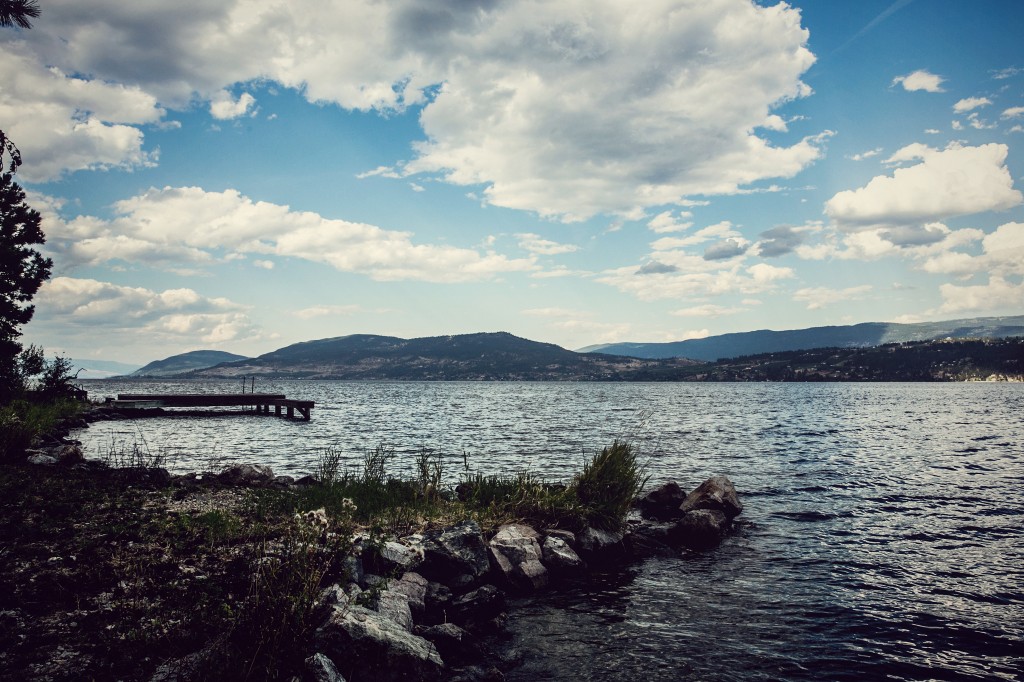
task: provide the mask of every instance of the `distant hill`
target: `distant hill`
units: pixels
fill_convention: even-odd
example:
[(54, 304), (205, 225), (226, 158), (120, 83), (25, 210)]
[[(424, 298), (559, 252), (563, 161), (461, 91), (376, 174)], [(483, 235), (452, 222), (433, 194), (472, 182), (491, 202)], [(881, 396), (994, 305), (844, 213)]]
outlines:
[(251, 375), (280, 378), (434, 380), (630, 380), (655, 379), (681, 366), (693, 364), (684, 360), (646, 360), (616, 357), (605, 354), (580, 354), (552, 344), (531, 341), (502, 332), (406, 339), (372, 335), (354, 335), (297, 343), (252, 359), (226, 363), (195, 372), (196, 377), (223, 378)]
[(682, 357), (696, 360), (711, 361), (748, 355), (830, 347), (846, 348), (869, 347), (885, 344), (953, 338), (1000, 338), (1024, 335), (1024, 316), (978, 318), (910, 324), (886, 323), (867, 323), (845, 326), (829, 326), (783, 331), (764, 330), (727, 334), (670, 343), (621, 343), (590, 346), (579, 351), (643, 358), (665, 358)]
[(77, 372), (77, 377), (81, 379), (100, 379), (129, 374), (137, 369), (141, 366), (137, 364), (131, 364), (113, 361), (78, 359), (70, 359), (73, 373)]
[(248, 359), (244, 356), (215, 350), (199, 350), (169, 357), (165, 359), (152, 362), (130, 373), (131, 377), (163, 377), (175, 375), (206, 368), (226, 362), (231, 362)]

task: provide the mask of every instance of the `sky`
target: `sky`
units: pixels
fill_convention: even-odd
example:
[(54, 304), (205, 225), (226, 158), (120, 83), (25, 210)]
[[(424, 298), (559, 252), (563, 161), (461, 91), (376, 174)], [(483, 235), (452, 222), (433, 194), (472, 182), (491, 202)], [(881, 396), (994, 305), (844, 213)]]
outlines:
[(909, 322), (1024, 313), (1024, 6), (1016, 0), (796, 0), (790, 4), (744, 0), (431, 0), (218, 0), (89, 0), (40, 0), (42, 14), (29, 30), (0, 28), (0, 126), (20, 148), (25, 162), (16, 176), (42, 217), (54, 274), (35, 297), (36, 313), (23, 338), (52, 354), (139, 363), (206, 347), (254, 356), (299, 341), (363, 333), (411, 337), (501, 331), (570, 348), (621, 341), (666, 342), (731, 332), (867, 322)]

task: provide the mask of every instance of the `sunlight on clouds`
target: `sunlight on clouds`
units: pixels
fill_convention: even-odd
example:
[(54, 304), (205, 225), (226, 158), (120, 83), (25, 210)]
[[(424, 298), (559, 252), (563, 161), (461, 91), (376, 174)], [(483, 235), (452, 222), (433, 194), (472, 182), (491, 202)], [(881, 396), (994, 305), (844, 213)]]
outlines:
[(991, 100), (985, 97), (971, 97), (962, 99), (955, 103), (953, 109), (955, 113), (965, 113), (975, 109), (987, 106), (992, 104)]
[(532, 254), (541, 255), (556, 255), (574, 252), (580, 249), (578, 246), (567, 244), (560, 244), (550, 240), (544, 239), (539, 235), (531, 233), (521, 233), (515, 235), (519, 241), (519, 246)]
[(229, 92), (221, 89), (212, 99), (210, 105), (210, 113), (213, 118), (220, 120), (225, 120), (238, 118), (246, 115), (250, 113), (255, 114), (253, 107), (256, 100), (250, 93), (242, 93), (236, 101)]
[(833, 289), (825, 287), (804, 288), (796, 291), (793, 295), (794, 300), (807, 303), (807, 309), (812, 310), (820, 309), (839, 302), (862, 299), (874, 288), (870, 285), (861, 285), (842, 289)]
[(922, 145), (912, 145), (901, 150), (891, 158), (901, 160), (921, 158), (921, 163), (910, 167), (896, 169), (891, 176), (877, 176), (860, 189), (839, 192), (826, 202), (825, 213), (844, 229), (855, 230), (882, 225), (895, 225), (931, 222), (951, 217), (976, 213), (1009, 209), (1022, 203), (1024, 196), (1013, 187), (1013, 180), (1005, 163), (1008, 152), (1007, 145), (991, 143), (975, 147), (952, 146), (941, 152)]
[(48, 214), (45, 227), (52, 238), (51, 251), (59, 254), (67, 265), (93, 265), (120, 259), (154, 263), (181, 262), (208, 264), (220, 259), (219, 253), (272, 255), (325, 263), (341, 271), (363, 273), (377, 280), (411, 280), (454, 282), (487, 279), (503, 272), (531, 271), (537, 268), (532, 259), (511, 259), (495, 253), (455, 247), (413, 244), (410, 233), (384, 230), (372, 225), (325, 218), (315, 213), (291, 211), (287, 206), (254, 201), (233, 190), (209, 193), (197, 187), (153, 189), (115, 204), (116, 217), (111, 222), (83, 215), (67, 222)]
[(1014, 284), (997, 275), (992, 275), (986, 285), (960, 286), (946, 283), (940, 286), (943, 302), (939, 309), (940, 313), (960, 313), (969, 311), (981, 313), (1000, 310), (1019, 311), (1021, 303), (1024, 299), (1024, 283)]
[(934, 93), (945, 92), (941, 86), (945, 79), (926, 70), (918, 70), (904, 76), (900, 76), (893, 79), (892, 85), (901, 85), (906, 91), (922, 91)]

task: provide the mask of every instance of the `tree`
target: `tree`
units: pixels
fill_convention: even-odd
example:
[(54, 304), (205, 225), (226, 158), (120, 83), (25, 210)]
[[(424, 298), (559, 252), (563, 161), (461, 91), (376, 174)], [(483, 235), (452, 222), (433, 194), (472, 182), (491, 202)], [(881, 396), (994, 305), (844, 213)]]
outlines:
[(16, 26), (26, 29), (31, 28), (30, 18), (39, 18), (40, 14), (40, 9), (36, 0), (0, 0), (0, 27), (12, 27)]
[(18, 339), (21, 335), (20, 327), (30, 321), (34, 313), (34, 306), (29, 303), (42, 284), (50, 275), (53, 262), (31, 247), (45, 243), (45, 238), (40, 226), (42, 216), (25, 203), (25, 192), (14, 182), (12, 173), (0, 174), (0, 403), (6, 401), (21, 388), (19, 357), (22, 347)]

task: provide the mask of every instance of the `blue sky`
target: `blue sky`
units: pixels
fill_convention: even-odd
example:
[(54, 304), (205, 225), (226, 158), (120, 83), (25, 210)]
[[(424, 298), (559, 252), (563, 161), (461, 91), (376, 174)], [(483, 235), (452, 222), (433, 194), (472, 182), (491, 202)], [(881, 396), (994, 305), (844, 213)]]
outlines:
[(0, 126), (19, 145), (25, 162), (18, 176), (43, 218), (55, 274), (36, 297), (37, 311), (24, 339), (73, 357), (142, 362), (202, 347), (255, 355), (298, 341), (360, 332), (410, 337), (500, 330), (570, 348), (615, 341), (668, 341), (738, 331), (878, 321), (916, 321), (1024, 313), (1024, 47), (1024, 6), (1012, 0), (753, 3), (745, 0), (619, 2), (611, 0), (285, 3), (272, 0), (141, 2), (42, 0), (42, 14), (30, 31), (0, 31)]

